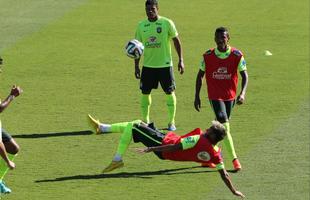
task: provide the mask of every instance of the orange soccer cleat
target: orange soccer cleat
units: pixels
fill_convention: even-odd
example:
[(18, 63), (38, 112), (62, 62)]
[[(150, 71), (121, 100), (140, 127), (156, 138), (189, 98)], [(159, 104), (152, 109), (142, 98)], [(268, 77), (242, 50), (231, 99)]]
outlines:
[(236, 171), (240, 171), (242, 167), (241, 166), (240, 162), (239, 162), (238, 158), (236, 158), (231, 162), (233, 162), (234, 170)]

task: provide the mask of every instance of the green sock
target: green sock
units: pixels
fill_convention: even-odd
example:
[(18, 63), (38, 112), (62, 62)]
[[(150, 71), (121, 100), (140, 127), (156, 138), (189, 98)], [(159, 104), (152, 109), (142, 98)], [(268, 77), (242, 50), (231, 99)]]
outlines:
[(142, 120), (146, 123), (150, 123), (150, 117), (149, 117), (151, 102), (152, 104), (151, 94), (142, 94), (141, 99), (141, 104)]
[(232, 160), (236, 158), (237, 158), (236, 152), (235, 151), (232, 137), (230, 133), (230, 126), (229, 122), (227, 122), (223, 123), (223, 124), (226, 130), (227, 134), (227, 135), (223, 141), (225, 148)]
[(169, 124), (175, 124), (176, 107), (176, 96), (174, 92), (171, 94), (167, 95), (166, 102), (167, 102), (168, 110), (168, 118)]
[(122, 123), (117, 123), (111, 124), (111, 132), (114, 133), (122, 133), (127, 126), (129, 122), (120, 122)]
[(117, 150), (116, 154), (122, 157), (125, 153), (132, 139), (132, 128), (134, 124), (142, 123), (141, 122), (141, 120), (135, 120), (135, 121), (112, 124), (111, 126), (112, 128), (112, 132), (120, 132), (122, 133), (120, 139)]
[[(6, 163), (2, 158), (0, 161), (0, 180), (3, 180), (4, 176), (5, 176), (9, 169)], [(8, 156), (9, 160), (13, 161), (16, 155), (10, 154), (8, 154)]]

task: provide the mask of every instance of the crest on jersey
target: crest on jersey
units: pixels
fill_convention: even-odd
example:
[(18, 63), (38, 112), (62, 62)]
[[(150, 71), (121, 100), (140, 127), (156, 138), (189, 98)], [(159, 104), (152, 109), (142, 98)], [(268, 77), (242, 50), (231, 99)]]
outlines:
[(157, 27), (156, 31), (157, 29), (157, 33), (161, 33), (162, 32), (162, 28), (161, 27)]
[(206, 161), (210, 161), (211, 157), (209, 153), (204, 151), (201, 152), (200, 151), (197, 155), (197, 157), (199, 160)]

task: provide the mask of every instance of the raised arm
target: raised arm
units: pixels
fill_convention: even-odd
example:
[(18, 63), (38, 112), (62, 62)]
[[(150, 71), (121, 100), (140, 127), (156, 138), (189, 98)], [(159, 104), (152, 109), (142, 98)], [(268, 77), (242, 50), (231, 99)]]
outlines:
[(22, 89), (18, 86), (14, 85), (11, 90), (10, 94), (0, 103), (0, 113), (4, 111), (13, 100), (14, 98), (18, 96), (22, 93)]

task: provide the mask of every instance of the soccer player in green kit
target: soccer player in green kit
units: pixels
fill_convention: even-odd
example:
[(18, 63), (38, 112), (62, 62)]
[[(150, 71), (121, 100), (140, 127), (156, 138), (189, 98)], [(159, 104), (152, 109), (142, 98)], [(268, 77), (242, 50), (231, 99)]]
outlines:
[[(3, 181), (3, 179), (9, 168), (10, 169), (14, 169), (16, 164), (12, 161), (14, 157), (18, 152), (19, 150), (19, 146), (16, 142), (2, 127), (1, 120), (0, 121), (0, 155), (2, 159), (0, 159), (0, 194), (6, 194), (11, 192), (11, 189), (6, 186)], [(21, 94), (23, 90), (19, 87), (14, 85), (11, 90), (9, 95), (2, 101), (0, 99), (0, 113), (2, 113), (9, 105), (13, 100), (15, 98)], [(0, 64), (1, 66), (3, 61), (1, 57), (0, 56)]]
[(184, 67), (182, 49), (176, 28), (173, 22), (169, 19), (158, 15), (158, 4), (157, 0), (146, 0), (145, 7), (147, 19), (139, 22), (135, 36), (136, 39), (143, 43), (144, 47), (144, 54), (142, 71), (140, 71), (139, 62), (140, 64), (140, 59), (135, 59), (135, 77), (140, 80), (140, 88), (142, 92), (141, 101), (142, 120), (146, 123), (150, 123), (150, 117), (149, 117), (151, 102), (152, 104), (151, 93), (152, 89), (157, 89), (159, 82), (166, 95), (166, 99), (168, 110), (168, 126), (167, 130), (171, 131), (176, 130), (175, 121), (176, 107), (175, 82), (173, 72), (170, 40), (172, 39), (179, 58), (178, 67), (178, 71), (183, 75)]
[[(231, 112), (235, 102), (240, 105), (244, 103), (245, 99), (246, 90), (248, 82), (248, 77), (245, 59), (244, 58), (242, 52), (235, 48), (228, 45), (230, 37), (229, 34), (228, 29), (224, 27), (218, 27), (215, 32), (215, 41), (218, 47), (210, 49), (203, 54), (203, 60), (197, 75), (196, 82), (196, 88), (194, 106), (197, 111), (200, 111), (201, 103), (199, 94), (204, 76), (206, 77), (207, 88), (209, 101), (214, 112), (217, 120), (225, 126), (227, 132), (227, 136), (224, 140), (224, 148), (229, 154), (232, 160), (234, 168), (237, 171), (241, 169), (241, 165), (238, 159), (235, 151), (232, 137), (230, 133), (230, 127), (229, 120)], [(238, 78), (238, 70), (242, 79), (241, 90), (238, 96), (236, 97)]]

